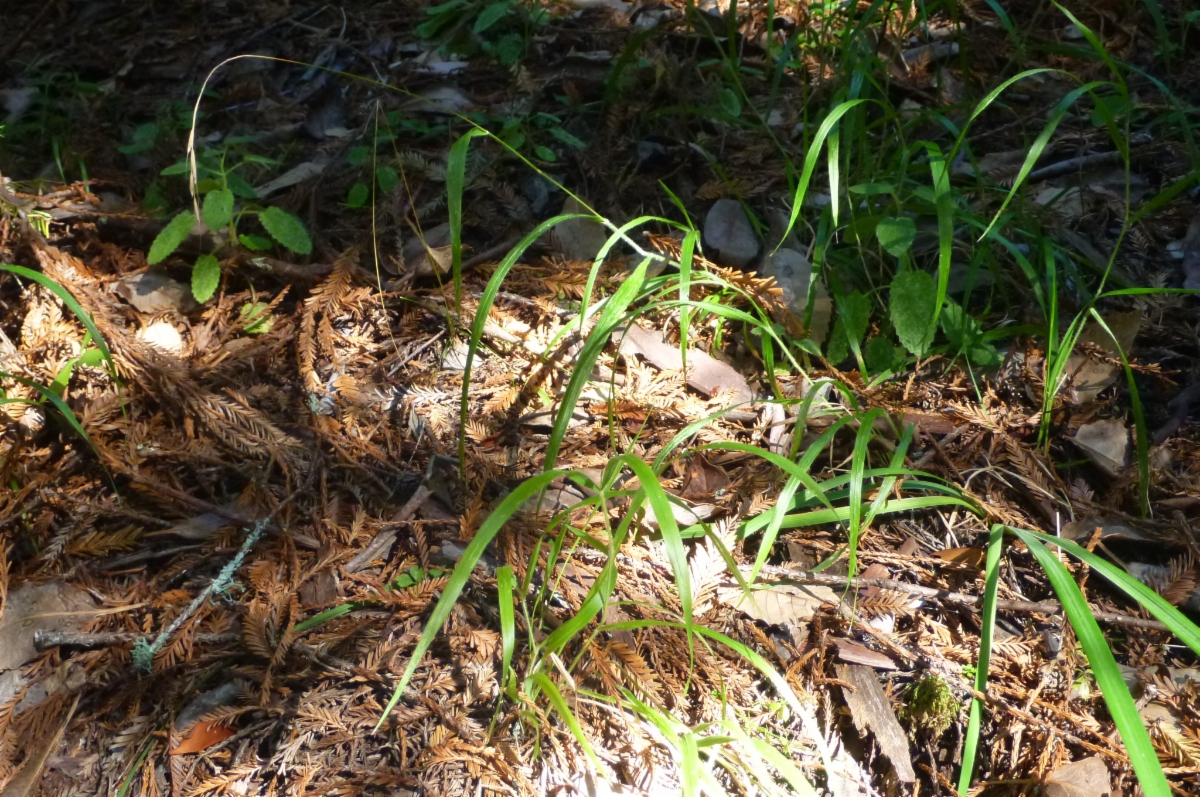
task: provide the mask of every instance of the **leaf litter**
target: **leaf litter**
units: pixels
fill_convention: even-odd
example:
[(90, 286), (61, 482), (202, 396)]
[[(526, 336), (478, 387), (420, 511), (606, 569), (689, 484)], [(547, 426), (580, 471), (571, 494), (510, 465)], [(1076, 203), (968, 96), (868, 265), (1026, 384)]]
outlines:
[[(685, 49), (712, 43), (682, 28), (684, 9), (581, 5), (586, 10), (551, 17), (548, 38), (512, 73), (463, 60), (407, 103), (353, 86), (335, 103), (302, 68), (251, 60), (221, 76), (204, 128), (227, 142), (243, 124), (295, 149), (288, 168), (247, 173), (289, 212), (262, 212), (262, 226), (291, 250), (221, 260), (211, 302), (195, 307), (182, 261), (150, 250), (162, 222), (136, 210), (99, 208), (91, 191), (101, 184), (141, 197), (180, 147), (116, 156), (110, 128), (88, 127), (91, 183), (60, 184), (3, 168), (0, 260), (42, 270), (82, 303), (112, 352), (112, 367), (74, 366), (59, 394), (88, 438), (85, 443), (31, 385), (6, 378), (3, 605), (0, 632), (14, 686), (0, 702), (0, 784), (26, 794), (548, 793), (610, 782), (625, 792), (677, 791), (691, 775), (653, 715), (691, 726), (730, 719), (786, 748), (807, 777), (840, 793), (886, 794), (890, 777), (948, 793), (960, 763), (963, 715), (941, 731), (903, 722), (907, 688), (933, 674), (965, 708), (977, 654), (985, 521), (1055, 530), (1083, 517), (1073, 539), (1109, 555), (1176, 606), (1196, 600), (1197, 433), (1186, 414), (1150, 411), (1152, 421), (1175, 423), (1153, 451), (1154, 518), (1134, 516), (1138, 487), (1120, 353), (1091, 321), (1065, 363), (1065, 393), (1044, 406), (1045, 343), (1027, 335), (1000, 353), (966, 315), (950, 337), (1001, 365), (979, 374), (939, 354), (896, 381), (873, 382), (856, 356), (891, 357), (867, 293), (844, 294), (834, 333), (846, 357), (810, 360), (807, 373), (768, 369), (753, 344), (710, 320), (689, 330), (685, 363), (679, 311), (651, 307), (605, 346), (567, 422), (560, 464), (598, 478), (615, 453), (668, 458), (661, 480), (686, 539), (695, 623), (764, 655), (811, 714), (788, 714), (774, 685), (730, 647), (698, 645), (673, 626), (682, 606), (665, 530), (657, 519), (610, 558), (599, 547), (629, 504), (567, 482), (508, 522), (480, 561), (435, 645), (381, 728), (375, 727), (456, 561), (499, 499), (539, 470), (581, 342), (571, 337), (605, 231), (593, 222), (564, 223), (515, 263), (489, 311), (464, 394), (463, 339), (501, 257), (564, 197), (534, 184), (491, 142), (467, 165), (462, 285), (453, 285), (444, 181), (446, 114), (550, 95), (565, 98), (556, 134), (537, 116), (510, 136), (537, 137), (540, 163), (617, 224), (664, 206), (659, 180), (677, 192), (693, 219), (712, 218), (692, 267), (738, 289), (693, 285), (692, 301), (716, 297), (741, 312), (761, 306), (780, 327), (823, 345), (837, 270), (814, 267), (814, 251), (793, 238), (770, 260), (745, 209), (762, 213), (780, 240), (767, 199), (788, 194), (780, 154), (742, 127), (698, 128), (695, 141), (646, 141), (639, 122), (669, 85), (679, 106), (710, 104), (732, 118), (754, 110), (727, 86), (714, 92)], [(1069, 629), (1056, 624), (1045, 579), (1018, 545), (1007, 556), (979, 776), (996, 785), (1038, 782), (1061, 795), (1129, 791), (1132, 770)], [(892, 420), (920, 427), (901, 461), (958, 486), (983, 514), (945, 507), (880, 514), (856, 531), (859, 573), (847, 570), (848, 517), (780, 527), (761, 590), (744, 594), (758, 542), (736, 531), (780, 502), (787, 474), (732, 445), (799, 453), (852, 409), (834, 390), (802, 411), (818, 377), (838, 378), (862, 406), (879, 409), (865, 456), (881, 464), (904, 443)], [(432, 10), (403, 5), (391, 19), (374, 8), (343, 22), (306, 7), (223, 10), (213, 50), (188, 37), (131, 73), (108, 52), (66, 53), (36, 29), (15, 48), (81, 64), (115, 82), (131, 117), (154, 118), (156, 85), (179, 95), (217, 59), (273, 33), (278, 55), (407, 80), (427, 70), (437, 48), (411, 34)], [(1093, 608), (1124, 635), (1112, 638), (1168, 776), (1185, 793), (1200, 776), (1195, 660), (1170, 649), (1171, 637), (1078, 567)], [(550, 596), (536, 616), (518, 615), (518, 633), (544, 637), (576, 617), (611, 564), (615, 586), (595, 634), (575, 639), (548, 671), (600, 758), (594, 773), (585, 747), (547, 700), (507, 690), (497, 597), (506, 565), (517, 584)], [(54, 293), (6, 276), (3, 371), (51, 386), (94, 340)], [(1193, 300), (1168, 295), (1133, 299), (1104, 316), (1150, 397), (1183, 396), (1165, 377), (1194, 379)], [(1122, 209), (1103, 179), (1079, 182), (1072, 134), (1057, 136), (1033, 174), (1043, 222), (1079, 245), (1078, 269), (1104, 262), (1111, 240), (1091, 232)], [(405, 184), (356, 217), (343, 201), (356, 182), (387, 183), (348, 164), (343, 124), (365, 130), (374, 103), (391, 102)], [(1166, 241), (1182, 240), (1182, 285), (1195, 283), (1195, 212), (1180, 200), (1145, 218), (1118, 267), (1129, 285), (1163, 284)], [(911, 41), (896, 49), (895, 85), (921, 102), (952, 102), (955, 43)], [(919, 322), (936, 287), (926, 271), (898, 271), (891, 321), (902, 345), (923, 356), (935, 330)], [(862, 236), (898, 259), (929, 245), (927, 219), (887, 216)], [(658, 78), (609, 77), (613, 54), (657, 21), (679, 26), (646, 52)], [(979, 170), (998, 182), (1014, 177), (1025, 154), (999, 127), (981, 135)], [(850, 474), (857, 432), (847, 423), (808, 470), (820, 482)], [(628, 78), (636, 84), (595, 126), (571, 125), (570, 112)], [(619, 245), (586, 299), (613, 295), (635, 265)], [(243, 546), (250, 527), (263, 531), (228, 586), (186, 613)], [(691, 423), (718, 413), (690, 443), (715, 447), (680, 459), (673, 440)], [(179, 621), (145, 673), (134, 666), (133, 650)], [(565, 509), (572, 530), (567, 547), (547, 554), (551, 517)], [(1147, 172), (1169, 178), (1180, 153), (1143, 151)], [(683, 243), (662, 229), (643, 242), (677, 264)], [(1022, 102), (1051, 107), (1066, 91), (1047, 77)], [(788, 76), (779, 117), (799, 120), (803, 93)], [(77, 596), (52, 612), (28, 609), (37, 591)], [(865, 504), (907, 494), (912, 475), (861, 497)], [(768, 790), (737, 769), (724, 770), (728, 790)], [(174, 231), (185, 250), (203, 237), (189, 213)], [(794, 513), (826, 511), (814, 494), (793, 488)], [(766, 11), (738, 9), (744, 46)], [(997, 32), (973, 17), (964, 30), (977, 48)], [(245, 308), (260, 303), (272, 322), (251, 331)], [(8, 108), (14, 131), (35, 106), (23, 101)], [(1135, 18), (1109, 44), (1135, 48)], [(828, 206), (845, 198), (814, 191), (804, 207)], [(168, 346), (142, 333), (159, 323), (173, 330)], [(437, 456), (453, 461), (453, 476), (430, 478)], [(1035, 438), (1047, 416), (1054, 433), (1048, 446)], [(296, 137), (336, 106), (339, 118)], [(371, 226), (387, 234), (375, 260)], [(178, 31), (198, 23), (176, 8)]]

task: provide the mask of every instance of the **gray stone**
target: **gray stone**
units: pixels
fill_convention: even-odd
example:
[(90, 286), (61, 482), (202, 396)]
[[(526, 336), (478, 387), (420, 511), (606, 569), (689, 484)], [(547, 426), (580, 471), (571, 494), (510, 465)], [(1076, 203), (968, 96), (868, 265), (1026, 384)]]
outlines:
[(705, 248), (717, 263), (723, 266), (733, 268), (745, 268), (759, 255), (760, 241), (740, 203), (732, 199), (721, 199), (714, 204), (706, 216), (703, 233)]

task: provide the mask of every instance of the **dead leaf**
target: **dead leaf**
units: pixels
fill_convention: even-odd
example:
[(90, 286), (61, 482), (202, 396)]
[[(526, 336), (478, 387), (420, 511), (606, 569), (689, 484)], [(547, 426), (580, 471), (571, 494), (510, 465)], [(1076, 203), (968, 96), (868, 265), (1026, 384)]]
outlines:
[(934, 552), (932, 555), (947, 562), (959, 564), (977, 569), (982, 567), (986, 557), (986, 549), (971, 547), (958, 547)]
[(777, 585), (769, 588), (754, 590), (747, 596), (738, 586), (718, 589), (717, 598), (722, 604), (741, 611), (753, 619), (772, 624), (797, 623), (809, 620), (823, 604), (837, 604), (841, 598), (831, 589), (823, 586), (809, 586)]
[(222, 515), (215, 513), (206, 513), (182, 520), (169, 528), (149, 533), (144, 536), (150, 537), (166, 535), (176, 535), (184, 539), (193, 540), (206, 540), (211, 538), (223, 528), (233, 525), (233, 521)]
[(25, 584), (10, 593), (0, 620), (0, 671), (17, 668), (34, 659), (37, 654), (33, 641), (35, 631), (58, 632), (79, 630), (91, 617), (94, 604), (90, 596), (81, 589), (59, 582), (48, 582), (43, 584)]
[(1081, 426), (1073, 439), (1074, 444), (1098, 467), (1108, 475), (1115, 476), (1126, 467), (1130, 450), (1130, 441), (1129, 432), (1122, 419), (1108, 419), (1094, 422)]
[(469, 112), (476, 109), (475, 103), (463, 92), (455, 86), (447, 84), (431, 87), (423, 90), (415, 97), (400, 104), (400, 109), (406, 111), (416, 111), (446, 115)]
[[(751, 402), (755, 396), (745, 378), (730, 366), (699, 350), (689, 349), (687, 356), (688, 365), (687, 384), (709, 397), (722, 393), (730, 395), (739, 403)], [(664, 342), (661, 332), (648, 330), (634, 323), (615, 333), (620, 341), (620, 352), (627, 356), (638, 354), (660, 370), (682, 370), (683, 359), (678, 347)]]
[(701, 454), (696, 454), (691, 457), (687, 479), (680, 492), (681, 497), (692, 500), (707, 499), (711, 498), (716, 494), (727, 489), (731, 483), (729, 477), (723, 469), (710, 463)]
[(853, 688), (843, 687), (843, 693), (855, 727), (863, 737), (869, 731), (873, 733), (883, 753), (891, 763), (898, 779), (904, 782), (912, 782), (916, 780), (907, 736), (882, 688), (877, 674), (867, 666), (840, 664), (836, 666), (837, 678)]
[(1100, 540), (1115, 539), (1149, 542), (1150, 538), (1131, 526), (1097, 517), (1092, 517), (1069, 522), (1063, 526), (1062, 537), (1086, 544), (1097, 527), (1101, 529)]
[(210, 722), (201, 721), (194, 724), (177, 746), (167, 752), (171, 755), (180, 755), (201, 752), (233, 735), (235, 731), (227, 727)]
[[(1064, 373), (1071, 377), (1077, 400), (1081, 405), (1093, 401), (1101, 391), (1115, 382), (1121, 367), (1111, 363), (1098, 361), (1081, 352), (1075, 352), (1068, 358)], [(1125, 313), (1116, 313), (1105, 316), (1105, 322), (1113, 333), (1112, 337), (1094, 320), (1087, 323), (1076, 344), (1092, 344), (1116, 357), (1113, 335), (1123, 352), (1127, 355), (1132, 347), (1143, 315), (1139, 309)]]
[(890, 670), (895, 670), (899, 667), (887, 656), (850, 640), (838, 638), (834, 638), (830, 640), (838, 650), (838, 656), (840, 660), (847, 663), (864, 665), (875, 669)]
[(1111, 797), (1112, 793), (1111, 779), (1107, 768), (1101, 756), (1093, 756), (1088, 758), (1066, 764), (1058, 768), (1048, 777), (1045, 789), (1045, 797)]
[(297, 165), (278, 177), (254, 189), (259, 199), (267, 197), (284, 189), (289, 188), (309, 180), (322, 174), (328, 164), (328, 161), (309, 161)]
[(158, 320), (138, 332), (137, 337), (145, 343), (169, 354), (178, 355), (183, 354), (184, 344), (182, 336), (174, 326), (165, 320)]
[(435, 273), (444, 273), (450, 270), (452, 258), (450, 223), (442, 223), (421, 231), (421, 236), (415, 233), (404, 242), (401, 255), (403, 266), (406, 272), (419, 276), (429, 276)]

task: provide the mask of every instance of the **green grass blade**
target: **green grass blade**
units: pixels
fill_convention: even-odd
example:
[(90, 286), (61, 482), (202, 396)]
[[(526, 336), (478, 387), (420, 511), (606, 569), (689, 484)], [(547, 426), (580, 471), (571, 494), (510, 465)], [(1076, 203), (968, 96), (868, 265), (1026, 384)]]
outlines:
[(465, 173), (467, 156), (471, 139), (478, 136), (486, 135), (486, 131), (477, 128), (466, 131), (451, 147), (447, 158), (446, 181), (448, 222), (450, 229), (452, 262), (451, 269), (455, 295), (455, 309), (461, 312), (462, 290), (462, 202), (465, 185)]
[(695, 625), (696, 633), (726, 646), (759, 670), (779, 695), (800, 720), (809, 739), (816, 747), (828, 771), (832, 766), (830, 753), (820, 729), (816, 725), (810, 712), (806, 711), (787, 681), (760, 655), (749, 647), (726, 635), (702, 625)]
[(645, 462), (631, 455), (623, 455), (620, 459), (625, 462), (638, 480), (658, 523), (671, 567), (674, 573), (681, 606), (682, 621), (690, 639), (694, 619), (692, 615), (692, 592), (686, 551), (667, 496), (655, 474)]
[(843, 116), (855, 107), (869, 100), (857, 99), (840, 104), (832, 110), (819, 127), (806, 155), (802, 172), (793, 199), (789, 220), (780, 242), (787, 239), (799, 216), (804, 197), (820, 156), (820, 150), (833, 128)]
[(1027, 535), (1046, 544), (1058, 547), (1080, 560), (1121, 589), (1162, 623), (1196, 654), (1200, 655), (1200, 628), (1152, 589), (1139, 581), (1117, 566), (1071, 541), (1030, 530), (1023, 530), (1023, 534)]
[(926, 145), (934, 193), (938, 229), (939, 259), (937, 289), (934, 312), (931, 321), (931, 328), (935, 331), (946, 296), (949, 283), (953, 246), (954, 224), (954, 202), (950, 184), (950, 175), (947, 162), (939, 146), (929, 141)]
[[(879, 509), (876, 515), (887, 515), (940, 507), (961, 507), (972, 512), (978, 512), (978, 507), (968, 501), (948, 496), (921, 496), (888, 500)], [(783, 529), (801, 528), (832, 523), (846, 523), (850, 517), (850, 507), (838, 507), (832, 510), (825, 509), (787, 516), (781, 525)]]
[(856, 434), (851, 460), (848, 525), (849, 555), (849, 574), (852, 578), (857, 573), (857, 549), (862, 527), (862, 500), (864, 473), (867, 462), (868, 445), (874, 434), (873, 426), (876, 418), (886, 418), (886, 412), (878, 407), (865, 413), (861, 418)]
[(691, 309), (689, 305), (690, 301), (691, 280), (695, 248), (699, 238), (699, 232), (693, 228), (687, 232), (681, 245), (681, 251), (679, 268), (680, 332), (680, 349), (684, 373), (687, 374), (687, 360), (688, 340)]
[(691, 732), (686, 732), (680, 736), (680, 758), (679, 762), (681, 782), (681, 792), (684, 797), (695, 797), (700, 794), (701, 766), (695, 735)]
[(0, 270), (6, 271), (38, 283), (50, 291), (61, 300), (83, 325), (98, 349), (102, 352), (104, 358), (110, 369), (115, 372), (111, 355), (102, 335), (90, 316), (68, 290), (64, 286), (41, 273), (22, 266), (7, 264), (0, 264)]
[(571, 733), (584, 751), (595, 769), (600, 770), (600, 761), (591, 744), (557, 687), (544, 672), (533, 673), (530, 680), (536, 684), (547, 696), (554, 708), (563, 719)]
[(617, 326), (624, 321), (625, 312), (640, 291), (646, 276), (648, 261), (644, 259), (627, 279), (623, 281), (601, 312), (600, 316), (576, 358), (569, 381), (558, 404), (558, 411), (547, 445), (543, 468), (553, 468), (567, 431), (571, 415), (582, 389), (590, 377), (594, 363), (609, 341)]
[[(641, 216), (615, 228), (598, 251), (588, 275), (580, 305), (580, 318), (579, 329), (582, 333), (596, 283), (599, 278), (600, 271), (609, 251), (621, 240), (628, 241), (627, 231), (651, 222), (663, 223), (675, 227), (681, 226), (676, 222), (663, 218), (652, 216)], [(598, 215), (582, 217), (613, 228), (613, 226), (608, 220)]]
[(1069, 571), (1033, 534), (1021, 529), (1011, 529), (1024, 542), (1045, 572), (1084, 651), (1113, 720), (1119, 732), (1139, 784), (1147, 797), (1169, 797), (1172, 793), (1145, 726), (1108, 644), (1092, 612)]
[(24, 377), (5, 372), (0, 372), (0, 378), (10, 378), (34, 390), (42, 396), (44, 400), (50, 402), (75, 433), (83, 439), (99, 458), (99, 454), (74, 412), (65, 402), (62, 397), (46, 386)]
[(1146, 425), (1142, 403), (1131, 366), (1125, 353), (1116, 337), (1103, 318), (1093, 307), (1089, 307), (1089, 313), (1111, 338), (1122, 364), (1130, 394), (1131, 406), (1134, 418), (1137, 461), (1139, 477), (1139, 500), (1143, 515), (1148, 514), (1150, 510), (1149, 497), (1150, 480), (1148, 454), (1150, 432)]
[[(981, 619), (980, 647), (974, 684), (975, 691), (985, 695), (996, 622), (996, 603), (998, 587), (999, 569), (1004, 530), (1002, 526), (996, 525), (991, 528), (985, 570), (985, 588)], [(973, 774), (982, 722), (983, 702), (979, 697), (972, 697), (970, 711), (963, 751), (963, 763), (958, 786), (959, 795), (966, 797)]]
[(1081, 96), (1106, 83), (1102, 81), (1094, 81), (1069, 92), (1053, 109), (1045, 125), (1031, 146), (1019, 172), (999, 209), (979, 239), (981, 241), (986, 237), (1007, 208), (1045, 150), (1058, 125)]
[(526, 480), (513, 490), (487, 518), (466, 548), (450, 576), (441, 597), (432, 611), (424, 629), (411, 655), (410, 660), (380, 718), (374, 730), (378, 731), (412, 679), (421, 660), (444, 624), (473, 571), (484, 550), (512, 515), (530, 498), (559, 476), (571, 476), (567, 471), (549, 471), (537, 475)]
[(466, 431), (469, 414), (469, 400), (470, 378), (475, 354), (481, 342), (485, 326), (491, 309), (502, 284), (511, 269), (528, 248), (543, 234), (560, 222), (576, 218), (587, 218), (576, 214), (566, 214), (551, 218), (538, 225), (511, 250), (497, 267), (482, 293), (472, 326), (466, 359), (463, 371), (460, 413), (460, 428), (458, 446), (458, 454), (461, 467), (465, 467), (466, 457)]
[(500, 681), (502, 688), (513, 678), (512, 663), (515, 647), (516, 628), (514, 610), (515, 577), (511, 565), (504, 565), (497, 569), (496, 575), (501, 632), (502, 664)]

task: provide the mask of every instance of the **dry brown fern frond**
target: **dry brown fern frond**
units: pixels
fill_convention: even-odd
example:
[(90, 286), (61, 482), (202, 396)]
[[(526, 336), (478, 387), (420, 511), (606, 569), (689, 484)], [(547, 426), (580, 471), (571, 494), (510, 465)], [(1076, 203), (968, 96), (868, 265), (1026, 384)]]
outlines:
[(644, 696), (657, 706), (663, 706), (662, 685), (656, 672), (638, 652), (625, 643), (613, 639), (606, 647), (607, 652), (618, 665), (625, 676), (624, 680), (637, 692)]
[(214, 436), (228, 447), (253, 459), (272, 457), (288, 468), (299, 468), (305, 463), (304, 450), (300, 442), (280, 430), (263, 414), (248, 405), (245, 400), (231, 389), (226, 388), (227, 398), (193, 388), (182, 391), (186, 410), (200, 421)]
[(1200, 573), (1194, 553), (1189, 551), (1171, 560), (1168, 566), (1168, 576), (1163, 587), (1159, 591), (1165, 600), (1175, 606), (1179, 606), (1188, 601), (1196, 591)]

